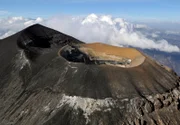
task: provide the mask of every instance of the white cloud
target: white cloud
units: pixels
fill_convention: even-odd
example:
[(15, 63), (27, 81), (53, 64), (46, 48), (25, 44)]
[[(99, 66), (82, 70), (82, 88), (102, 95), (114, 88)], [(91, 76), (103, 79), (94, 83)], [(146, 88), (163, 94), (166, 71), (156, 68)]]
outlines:
[(4, 34), (0, 34), (0, 38), (5, 38), (15, 33), (16, 32), (10, 31), (5, 32)]
[(37, 19), (33, 20), (29, 20), (25, 22), (24, 23), (25, 26), (29, 26), (34, 24), (43, 22), (43, 19), (39, 17)]
[[(120, 18), (112, 18), (111, 16), (101, 15), (103, 16), (98, 16), (94, 14), (90, 14), (90, 15), (83, 19), (82, 18), (74, 19), (72, 21), (71, 17), (55, 17), (51, 19), (47, 20), (48, 21), (44, 24), (55, 29), (71, 35), (77, 38), (86, 42), (101, 42), (114, 45), (121, 46), (130, 46), (137, 47), (145, 49), (154, 49), (162, 51), (171, 52), (180, 52), (180, 50), (177, 46), (169, 44), (166, 40), (153, 41), (153, 40), (147, 38), (143, 33), (134, 31), (134, 28), (147, 28), (147, 26), (143, 25), (134, 25)], [(157, 35), (153, 34), (151, 34), (155, 37), (157, 37)]]
[(160, 37), (159, 36), (159, 35), (155, 33), (153, 33), (150, 35), (154, 38)]
[[(91, 14), (84, 18), (80, 17), (60, 16), (53, 17), (46, 20), (42, 19), (43, 18), (31, 19), (26, 19), (22, 17), (10, 18), (2, 20), (0, 20), (0, 38), (3, 38), (26, 27), (36, 23), (42, 23), (42, 24), (62, 32), (66, 33), (86, 42), (101, 42), (113, 45), (122, 46), (130, 46), (137, 47), (145, 49), (154, 49), (162, 51), (171, 52), (180, 52), (180, 50), (177, 46), (169, 44), (168, 41), (164, 40), (155, 41), (147, 38), (142, 32), (138, 32), (133, 29), (138, 28), (147, 28), (147, 26), (139, 24), (134, 25), (134, 24), (128, 22), (121, 18), (113, 18), (112, 16), (108, 15), (101, 15), (99, 16), (95, 14)], [(153, 36), (155, 37), (157, 36), (154, 32)]]
[(19, 16), (21, 17), (12, 17), (1, 19), (0, 20), (0, 39), (2, 39), (11, 35), (29, 26), (34, 24), (43, 22), (43, 19), (41, 18), (33, 19), (29, 19)]

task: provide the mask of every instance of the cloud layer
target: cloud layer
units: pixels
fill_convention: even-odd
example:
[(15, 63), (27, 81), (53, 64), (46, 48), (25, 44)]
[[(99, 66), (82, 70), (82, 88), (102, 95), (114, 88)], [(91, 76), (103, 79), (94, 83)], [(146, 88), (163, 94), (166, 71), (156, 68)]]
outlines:
[(113, 18), (112, 16), (108, 15), (102, 15), (98, 16), (94, 14), (91, 14), (86, 17), (82, 17), (58, 16), (50, 18), (45, 20), (41, 18), (33, 19), (29, 19), (21, 17), (14, 17), (3, 19), (0, 20), (0, 39), (6, 37), (23, 29), (24, 28), (36, 23), (40, 23), (44, 25), (65, 33), (73, 36), (83, 41), (88, 42), (101, 42), (113, 45), (120, 46), (129, 46), (138, 47), (144, 49), (154, 49), (167, 52), (180, 52), (180, 50), (177, 46), (169, 44), (166, 40), (162, 39), (162, 40), (155, 41), (146, 37), (146, 35), (142, 33), (144, 32), (139, 32), (134, 29), (141, 28), (148, 28), (147, 26), (139, 24), (133, 24), (128, 22), (123, 19), (119, 18)]
[(41, 18), (33, 19), (29, 19), (21, 17), (8, 17), (10, 18), (0, 19), (0, 39), (2, 39), (7, 37), (27, 27), (33, 24), (38, 23), (42, 23), (43, 21), (43, 19)]

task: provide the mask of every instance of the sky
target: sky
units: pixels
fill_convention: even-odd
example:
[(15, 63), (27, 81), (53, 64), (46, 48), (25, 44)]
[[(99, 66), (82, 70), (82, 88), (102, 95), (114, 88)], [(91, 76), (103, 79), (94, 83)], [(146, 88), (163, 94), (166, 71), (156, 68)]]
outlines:
[(0, 18), (2, 18), (10, 16), (19, 16), (35, 18), (38, 17), (48, 18), (53, 16), (56, 15), (62, 14), (71, 15), (77, 15), (81, 16), (86, 15), (91, 13), (102, 14), (109, 14), (118, 17), (135, 20), (149, 20), (168, 21), (172, 21), (179, 22), (180, 20), (179, 11), (180, 13), (180, 0), (127, 0), (0, 0)]

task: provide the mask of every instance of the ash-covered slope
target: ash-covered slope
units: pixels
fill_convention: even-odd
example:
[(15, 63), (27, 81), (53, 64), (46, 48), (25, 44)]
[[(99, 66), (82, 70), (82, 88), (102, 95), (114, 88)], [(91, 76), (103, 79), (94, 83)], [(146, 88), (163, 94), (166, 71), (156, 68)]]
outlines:
[(180, 95), (179, 78), (175, 74), (166, 67), (162, 66), (140, 52), (134, 49), (128, 48), (122, 48), (101, 44), (86, 44), (74, 38), (40, 25), (34, 25), (10, 37), (0, 41), (0, 81), (0, 125), (6, 125), (10, 124), (15, 125), (96, 125), (138, 125), (155, 124), (159, 125), (163, 124), (180, 125), (179, 99)]
[(142, 51), (156, 60), (162, 64), (167, 66), (171, 68), (180, 76), (180, 66), (179, 68), (180, 60), (180, 53), (168, 53), (155, 50), (151, 50), (145, 49), (147, 50), (142, 50)]

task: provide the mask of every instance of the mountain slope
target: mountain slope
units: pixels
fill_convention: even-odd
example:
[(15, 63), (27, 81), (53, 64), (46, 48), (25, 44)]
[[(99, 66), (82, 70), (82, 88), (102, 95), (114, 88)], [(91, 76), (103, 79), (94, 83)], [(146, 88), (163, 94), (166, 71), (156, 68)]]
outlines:
[(179, 66), (180, 60), (179, 56), (180, 58), (180, 53), (170, 53), (162, 52), (154, 50), (142, 50), (143, 52), (150, 56), (154, 59), (161, 63), (161, 64), (166, 65), (171, 68), (179, 75), (180, 75), (180, 68)]

